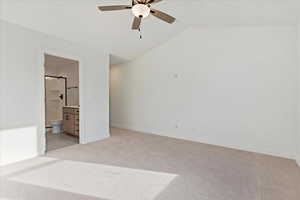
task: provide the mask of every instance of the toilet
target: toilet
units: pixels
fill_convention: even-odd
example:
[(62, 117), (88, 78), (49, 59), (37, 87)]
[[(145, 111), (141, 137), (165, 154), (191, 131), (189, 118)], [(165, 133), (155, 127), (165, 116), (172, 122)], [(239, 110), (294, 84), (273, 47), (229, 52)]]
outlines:
[(51, 122), (52, 128), (52, 132), (54, 135), (61, 134), (63, 130), (62, 129), (62, 120), (54, 120)]

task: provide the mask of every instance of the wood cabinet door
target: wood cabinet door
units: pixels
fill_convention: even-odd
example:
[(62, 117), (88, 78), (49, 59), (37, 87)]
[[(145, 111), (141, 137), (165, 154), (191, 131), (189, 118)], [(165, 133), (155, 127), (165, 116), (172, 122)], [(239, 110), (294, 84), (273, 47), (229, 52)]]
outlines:
[(65, 113), (64, 116), (63, 122), (63, 126), (64, 132), (71, 134), (74, 134), (75, 130), (75, 116), (72, 114)]

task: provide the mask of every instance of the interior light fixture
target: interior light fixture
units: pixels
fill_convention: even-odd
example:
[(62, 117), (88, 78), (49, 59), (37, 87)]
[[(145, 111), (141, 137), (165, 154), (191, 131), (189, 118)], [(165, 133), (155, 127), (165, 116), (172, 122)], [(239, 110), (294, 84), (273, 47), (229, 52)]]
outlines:
[(142, 4), (137, 4), (132, 7), (132, 12), (135, 17), (141, 18), (145, 18), (149, 16), (150, 12), (150, 7), (148, 5)]

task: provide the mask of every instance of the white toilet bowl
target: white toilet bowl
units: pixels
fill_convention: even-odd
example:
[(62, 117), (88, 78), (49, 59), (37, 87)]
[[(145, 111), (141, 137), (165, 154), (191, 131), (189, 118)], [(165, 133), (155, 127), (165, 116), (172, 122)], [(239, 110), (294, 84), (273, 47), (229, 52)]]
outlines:
[(62, 133), (63, 129), (62, 131), (62, 120), (54, 120), (51, 122), (52, 128), (52, 133), (56, 135)]

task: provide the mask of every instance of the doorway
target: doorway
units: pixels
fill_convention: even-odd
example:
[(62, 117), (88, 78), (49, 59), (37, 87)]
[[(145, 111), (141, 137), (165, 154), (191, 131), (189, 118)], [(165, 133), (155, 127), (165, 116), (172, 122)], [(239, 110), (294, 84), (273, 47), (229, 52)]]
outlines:
[(80, 110), (79, 95), (79, 63), (78, 61), (56, 56), (47, 54), (44, 55), (45, 79), (45, 116), (46, 138), (46, 151), (51, 151), (73, 145), (78, 144), (80, 135), (79, 126), (79, 114)]

